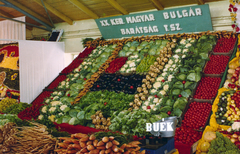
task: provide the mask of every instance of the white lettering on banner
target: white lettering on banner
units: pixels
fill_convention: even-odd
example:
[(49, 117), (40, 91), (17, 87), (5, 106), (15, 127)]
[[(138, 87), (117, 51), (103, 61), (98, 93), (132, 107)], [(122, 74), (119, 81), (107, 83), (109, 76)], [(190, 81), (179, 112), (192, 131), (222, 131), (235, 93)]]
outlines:
[(164, 125), (165, 127), (166, 123), (160, 123), (160, 131), (166, 131), (166, 127), (164, 130)]
[(126, 24), (124, 23), (122, 18), (116, 18), (114, 19), (110, 19), (111, 24), (114, 25), (119, 25)]
[(196, 16), (201, 16), (202, 14), (201, 8), (195, 8), (195, 13), (191, 7), (189, 10), (189, 11), (185, 9), (186, 10), (178, 11), (173, 11), (167, 12), (163, 12), (163, 15), (164, 19), (171, 19), (169, 18), (175, 19), (176, 17), (179, 18), (187, 17)]
[(150, 123), (146, 123), (146, 131), (149, 132), (152, 130), (152, 124)]
[(189, 13), (189, 18), (191, 16), (195, 16), (195, 15), (194, 11), (190, 8)]
[(175, 30), (179, 31), (183, 29), (181, 27), (180, 29), (180, 24), (178, 23), (174, 23), (176, 24), (170, 24), (169, 28), (170, 26), (170, 30), (169, 30), (168, 25), (163, 25), (165, 29), (166, 32), (171, 30), (171, 31), (175, 31)]
[(177, 13), (178, 18), (182, 18), (182, 16), (179, 12), (178, 10)]
[(134, 28), (132, 28), (120, 29), (122, 35), (138, 34), (149, 33), (154, 33), (159, 32), (158, 28), (157, 26), (153, 26), (149, 25), (150, 26), (141, 27), (137, 27), (137, 26)]
[(187, 10), (182, 10), (183, 17), (188, 17), (188, 14)]
[(159, 123), (153, 123), (153, 131), (159, 131)]
[(107, 20), (102, 20), (100, 21), (101, 25), (102, 26), (110, 26), (110, 25)]
[(173, 130), (172, 126), (173, 122), (168, 122), (167, 125), (167, 130), (169, 131), (173, 131)]
[(164, 19), (169, 19), (169, 17), (168, 12), (163, 12)]
[(170, 12), (171, 19), (172, 17), (173, 19), (177, 17), (176, 16), (175, 12)]
[(198, 15), (202, 15), (201, 9), (200, 8), (197, 8), (195, 9), (196, 13), (197, 17)]
[(131, 23), (137, 23), (141, 22), (154, 21), (155, 19), (153, 14), (149, 14), (147, 15), (141, 15), (137, 16), (133, 17), (135, 16), (127, 17), (126, 16), (126, 20), (128, 24)]
[(162, 132), (165, 131), (174, 131), (173, 128), (173, 122), (165, 122), (161, 121), (163, 122), (156, 122), (152, 124), (153, 123), (146, 123), (146, 131), (148, 132), (153, 131), (157, 132), (158, 131)]

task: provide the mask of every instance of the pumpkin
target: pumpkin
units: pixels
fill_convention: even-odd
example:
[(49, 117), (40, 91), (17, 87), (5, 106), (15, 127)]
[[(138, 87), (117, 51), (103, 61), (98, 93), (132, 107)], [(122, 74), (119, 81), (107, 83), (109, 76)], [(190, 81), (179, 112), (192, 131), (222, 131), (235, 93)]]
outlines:
[(200, 150), (203, 152), (207, 152), (210, 147), (210, 143), (208, 142), (203, 142), (200, 147)]
[(209, 131), (207, 131), (204, 135), (203, 139), (208, 142), (210, 142), (216, 138), (216, 136), (215, 132)]

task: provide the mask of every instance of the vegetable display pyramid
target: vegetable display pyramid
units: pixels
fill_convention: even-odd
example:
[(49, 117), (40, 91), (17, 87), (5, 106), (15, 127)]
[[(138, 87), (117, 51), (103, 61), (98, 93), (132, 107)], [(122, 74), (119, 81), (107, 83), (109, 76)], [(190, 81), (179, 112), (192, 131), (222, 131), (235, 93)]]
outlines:
[[(59, 75), (33, 102), (33, 106), (20, 113), (18, 116), (22, 119), (33, 118), (45, 121), (49, 120), (58, 124), (65, 123), (72, 125), (81, 125), (95, 128), (105, 130), (119, 131), (123, 133), (143, 136), (147, 134), (146, 129), (146, 123), (154, 122), (170, 116), (181, 116), (190, 96), (192, 96), (197, 84), (201, 79), (204, 67), (206, 62), (209, 58), (208, 54), (216, 44), (217, 38), (214, 33), (201, 33), (196, 35), (184, 34), (180, 35), (144, 37), (105, 41), (99, 40), (92, 41), (92, 47), (87, 48), (66, 68), (62, 71)], [(35, 112), (34, 116), (28, 114), (26, 111)]]

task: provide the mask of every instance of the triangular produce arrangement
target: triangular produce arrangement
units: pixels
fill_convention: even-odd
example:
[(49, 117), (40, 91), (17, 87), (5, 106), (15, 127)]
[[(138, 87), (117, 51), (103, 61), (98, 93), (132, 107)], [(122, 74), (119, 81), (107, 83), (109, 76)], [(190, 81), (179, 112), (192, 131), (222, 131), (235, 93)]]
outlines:
[[(182, 118), (182, 126), (176, 129), (175, 138), (175, 147), (181, 153), (190, 153), (194, 144), (200, 139), (196, 152), (208, 152), (209, 148), (214, 151), (211, 145), (212, 140), (202, 145), (205, 132), (203, 132), (208, 122), (215, 124), (215, 133), (223, 125), (228, 125), (227, 129), (240, 118), (236, 116), (239, 111), (238, 107), (240, 106), (238, 99), (239, 92), (235, 92), (239, 87), (239, 62), (231, 63), (234, 55), (239, 55), (235, 46), (237, 39), (235, 33), (223, 31), (219, 32), (205, 32), (193, 34), (184, 34), (157, 36), (135, 37), (118, 40), (111, 40), (107, 41), (98, 39), (88, 42), (86, 47), (71, 64), (62, 71), (43, 91), (32, 103), (32, 105), (23, 110), (18, 110), (18, 117), (11, 117), (12, 120), (4, 121), (2, 125), (9, 122), (34, 119), (48, 127), (56, 127), (60, 130), (74, 134), (69, 138), (62, 137), (55, 151), (59, 153), (66, 152), (71, 149), (76, 152), (82, 153), (93, 151), (93, 153), (107, 150), (115, 152), (138, 151), (135, 153), (140, 153), (140, 142), (144, 144), (146, 138), (151, 139), (155, 138), (148, 132), (146, 132), (146, 123), (152, 123), (168, 117), (175, 116)], [(122, 141), (115, 142), (113, 135), (109, 132), (119, 132), (122, 134), (115, 134), (116, 139), (120, 135), (134, 136), (135, 139), (141, 142)], [(232, 90), (219, 94), (218, 89), (223, 86)], [(78, 143), (70, 148), (64, 144), (67, 142), (72, 145)], [(85, 134), (96, 132), (94, 136), (87, 135)], [(230, 140), (237, 145), (239, 141), (235, 140)], [(94, 137), (98, 137), (98, 142), (94, 143), (95, 139)], [(216, 136), (222, 139), (221, 134)], [(106, 131), (103, 135), (100, 131)], [(221, 100), (216, 103), (217, 98)], [(1, 119), (6, 119), (6, 115)], [(103, 149), (96, 148), (101, 146)], [(218, 109), (216, 105), (220, 106)], [(211, 117), (211, 110), (213, 113)], [(230, 145), (228, 141), (225, 142)]]

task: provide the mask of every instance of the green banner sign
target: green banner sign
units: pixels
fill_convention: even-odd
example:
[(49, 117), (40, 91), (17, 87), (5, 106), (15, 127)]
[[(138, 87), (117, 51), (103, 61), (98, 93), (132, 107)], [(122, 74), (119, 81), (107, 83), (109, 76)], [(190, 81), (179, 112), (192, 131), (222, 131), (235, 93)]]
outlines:
[(97, 19), (95, 20), (102, 35), (104, 39), (118, 38), (125, 37), (149, 35), (173, 34), (178, 33), (199, 32), (204, 31), (213, 30), (212, 25), (210, 12), (208, 4), (203, 5), (198, 5), (194, 6), (163, 10), (159, 11), (154, 11), (150, 12), (127, 15), (117, 16)]

